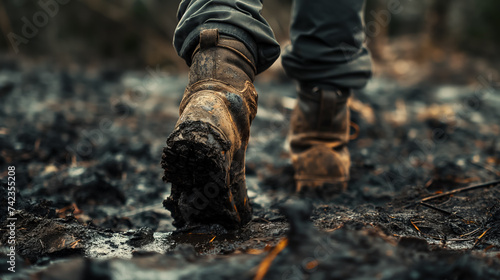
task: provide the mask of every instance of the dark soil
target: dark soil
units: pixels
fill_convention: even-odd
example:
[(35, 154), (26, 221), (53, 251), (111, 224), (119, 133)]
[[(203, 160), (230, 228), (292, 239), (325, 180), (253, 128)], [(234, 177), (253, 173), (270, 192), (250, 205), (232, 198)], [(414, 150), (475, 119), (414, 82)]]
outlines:
[[(358, 92), (351, 105), (354, 140), (349, 144), (353, 162), (352, 179), (346, 193), (332, 197), (311, 193), (301, 198), (293, 194), (293, 174), (285, 145), (289, 116), (294, 103), (294, 85), (290, 82), (256, 82), (260, 94), (258, 114), (253, 124), (246, 165), (249, 196), (254, 209), (254, 217), (250, 223), (239, 231), (228, 231), (219, 226), (175, 231), (169, 212), (162, 207), (162, 201), (170, 193), (170, 185), (163, 183), (160, 164), (162, 148), (177, 119), (177, 109), (187, 78), (155, 71), (133, 72), (74, 68), (62, 70), (49, 65), (27, 66), (14, 61), (0, 61), (5, 67), (0, 68), (0, 168), (1, 179), (0, 222), (2, 226), (0, 260), (2, 279), (262, 279), (343, 279), (500, 279), (500, 191), (498, 183), (422, 202), (423, 198), (471, 185), (498, 180), (500, 176), (500, 96), (495, 81), (490, 80), (475, 87), (426, 85), (408, 88), (376, 77), (365, 90)], [(9, 222), (8, 218), (16, 218), (16, 273), (9, 272)], [(7, 200), (8, 166), (15, 166), (16, 190), (15, 211), (9, 216)]]

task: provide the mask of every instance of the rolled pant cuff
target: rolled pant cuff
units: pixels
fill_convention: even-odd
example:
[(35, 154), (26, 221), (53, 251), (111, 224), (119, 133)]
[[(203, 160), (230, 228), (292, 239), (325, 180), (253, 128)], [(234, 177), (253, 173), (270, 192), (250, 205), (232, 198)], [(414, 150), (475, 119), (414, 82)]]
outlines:
[[(245, 44), (245, 45), (249, 50), (252, 54), (256, 62), (258, 70), (260, 69), (259, 64), (259, 59), (257, 50), (257, 46), (253, 38), (250, 34), (243, 30), (234, 26), (229, 24), (219, 23), (204, 23), (196, 28), (190, 32), (184, 41), (182, 46), (179, 52), (179, 54), (186, 62), (188, 66), (191, 66), (192, 60), (192, 54), (199, 43), (199, 35), (202, 30), (213, 29), (218, 29), (219, 34), (228, 36), (232, 37)], [(261, 71), (257, 71), (260, 73)]]

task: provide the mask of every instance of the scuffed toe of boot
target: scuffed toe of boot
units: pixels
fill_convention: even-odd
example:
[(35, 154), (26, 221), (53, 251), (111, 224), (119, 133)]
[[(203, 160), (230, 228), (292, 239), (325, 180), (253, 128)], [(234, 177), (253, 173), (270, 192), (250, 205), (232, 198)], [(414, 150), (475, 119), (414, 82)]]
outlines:
[(346, 146), (338, 150), (332, 149), (327, 146), (320, 145), (316, 145), (305, 151), (292, 154), (292, 161), (295, 172), (296, 191), (300, 193), (311, 192), (313, 189), (319, 192), (327, 192), (330, 194), (337, 194), (346, 190), (349, 179), (349, 169), (351, 164), (348, 150)]

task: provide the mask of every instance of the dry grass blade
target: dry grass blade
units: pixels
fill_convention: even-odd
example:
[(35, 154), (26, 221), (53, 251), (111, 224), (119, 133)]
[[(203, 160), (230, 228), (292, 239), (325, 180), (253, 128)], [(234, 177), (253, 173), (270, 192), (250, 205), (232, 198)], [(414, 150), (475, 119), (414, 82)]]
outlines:
[(475, 243), (472, 248), (475, 248), (480, 242), (481, 240), (482, 242), (482, 239), (491, 228), (489, 228), (485, 230), (477, 239)]
[(468, 236), (474, 234), (480, 230), (482, 228), (480, 227), (479, 227), (474, 230), (470, 232), (466, 233), (462, 235), (461, 236), (461, 237)]
[(420, 231), (420, 230), (416, 224), (412, 221), (410, 219), (410, 222), (419, 233)]

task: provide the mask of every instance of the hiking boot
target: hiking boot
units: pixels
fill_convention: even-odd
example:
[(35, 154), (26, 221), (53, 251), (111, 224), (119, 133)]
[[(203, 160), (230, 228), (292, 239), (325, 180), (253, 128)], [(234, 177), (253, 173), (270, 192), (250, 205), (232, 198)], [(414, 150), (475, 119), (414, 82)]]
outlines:
[(163, 180), (172, 183), (171, 194), (162, 204), (170, 211), (176, 227), (187, 227), (211, 224), (218, 224), (228, 229), (237, 229), (252, 219), (252, 209), (248, 199), (245, 178), (245, 154), (249, 137), (251, 123), (257, 112), (257, 93), (252, 85), (256, 71), (254, 57), (242, 42), (228, 37), (219, 36), (217, 28), (200, 32), (200, 41), (192, 56), (192, 63), (189, 74), (189, 81), (180, 105), (180, 117), (173, 132), (168, 138), (163, 152), (161, 165), (165, 169)]
[(312, 88), (300, 87), (298, 95), (298, 101), (291, 117), (290, 138), (291, 158), (295, 173), (296, 191), (306, 193), (310, 190), (324, 192), (331, 194), (337, 194), (345, 190), (349, 179), (350, 155), (347, 146), (349, 139), (350, 114), (348, 106), (348, 100), (351, 94), (350, 90), (323, 90), (316, 87)]

